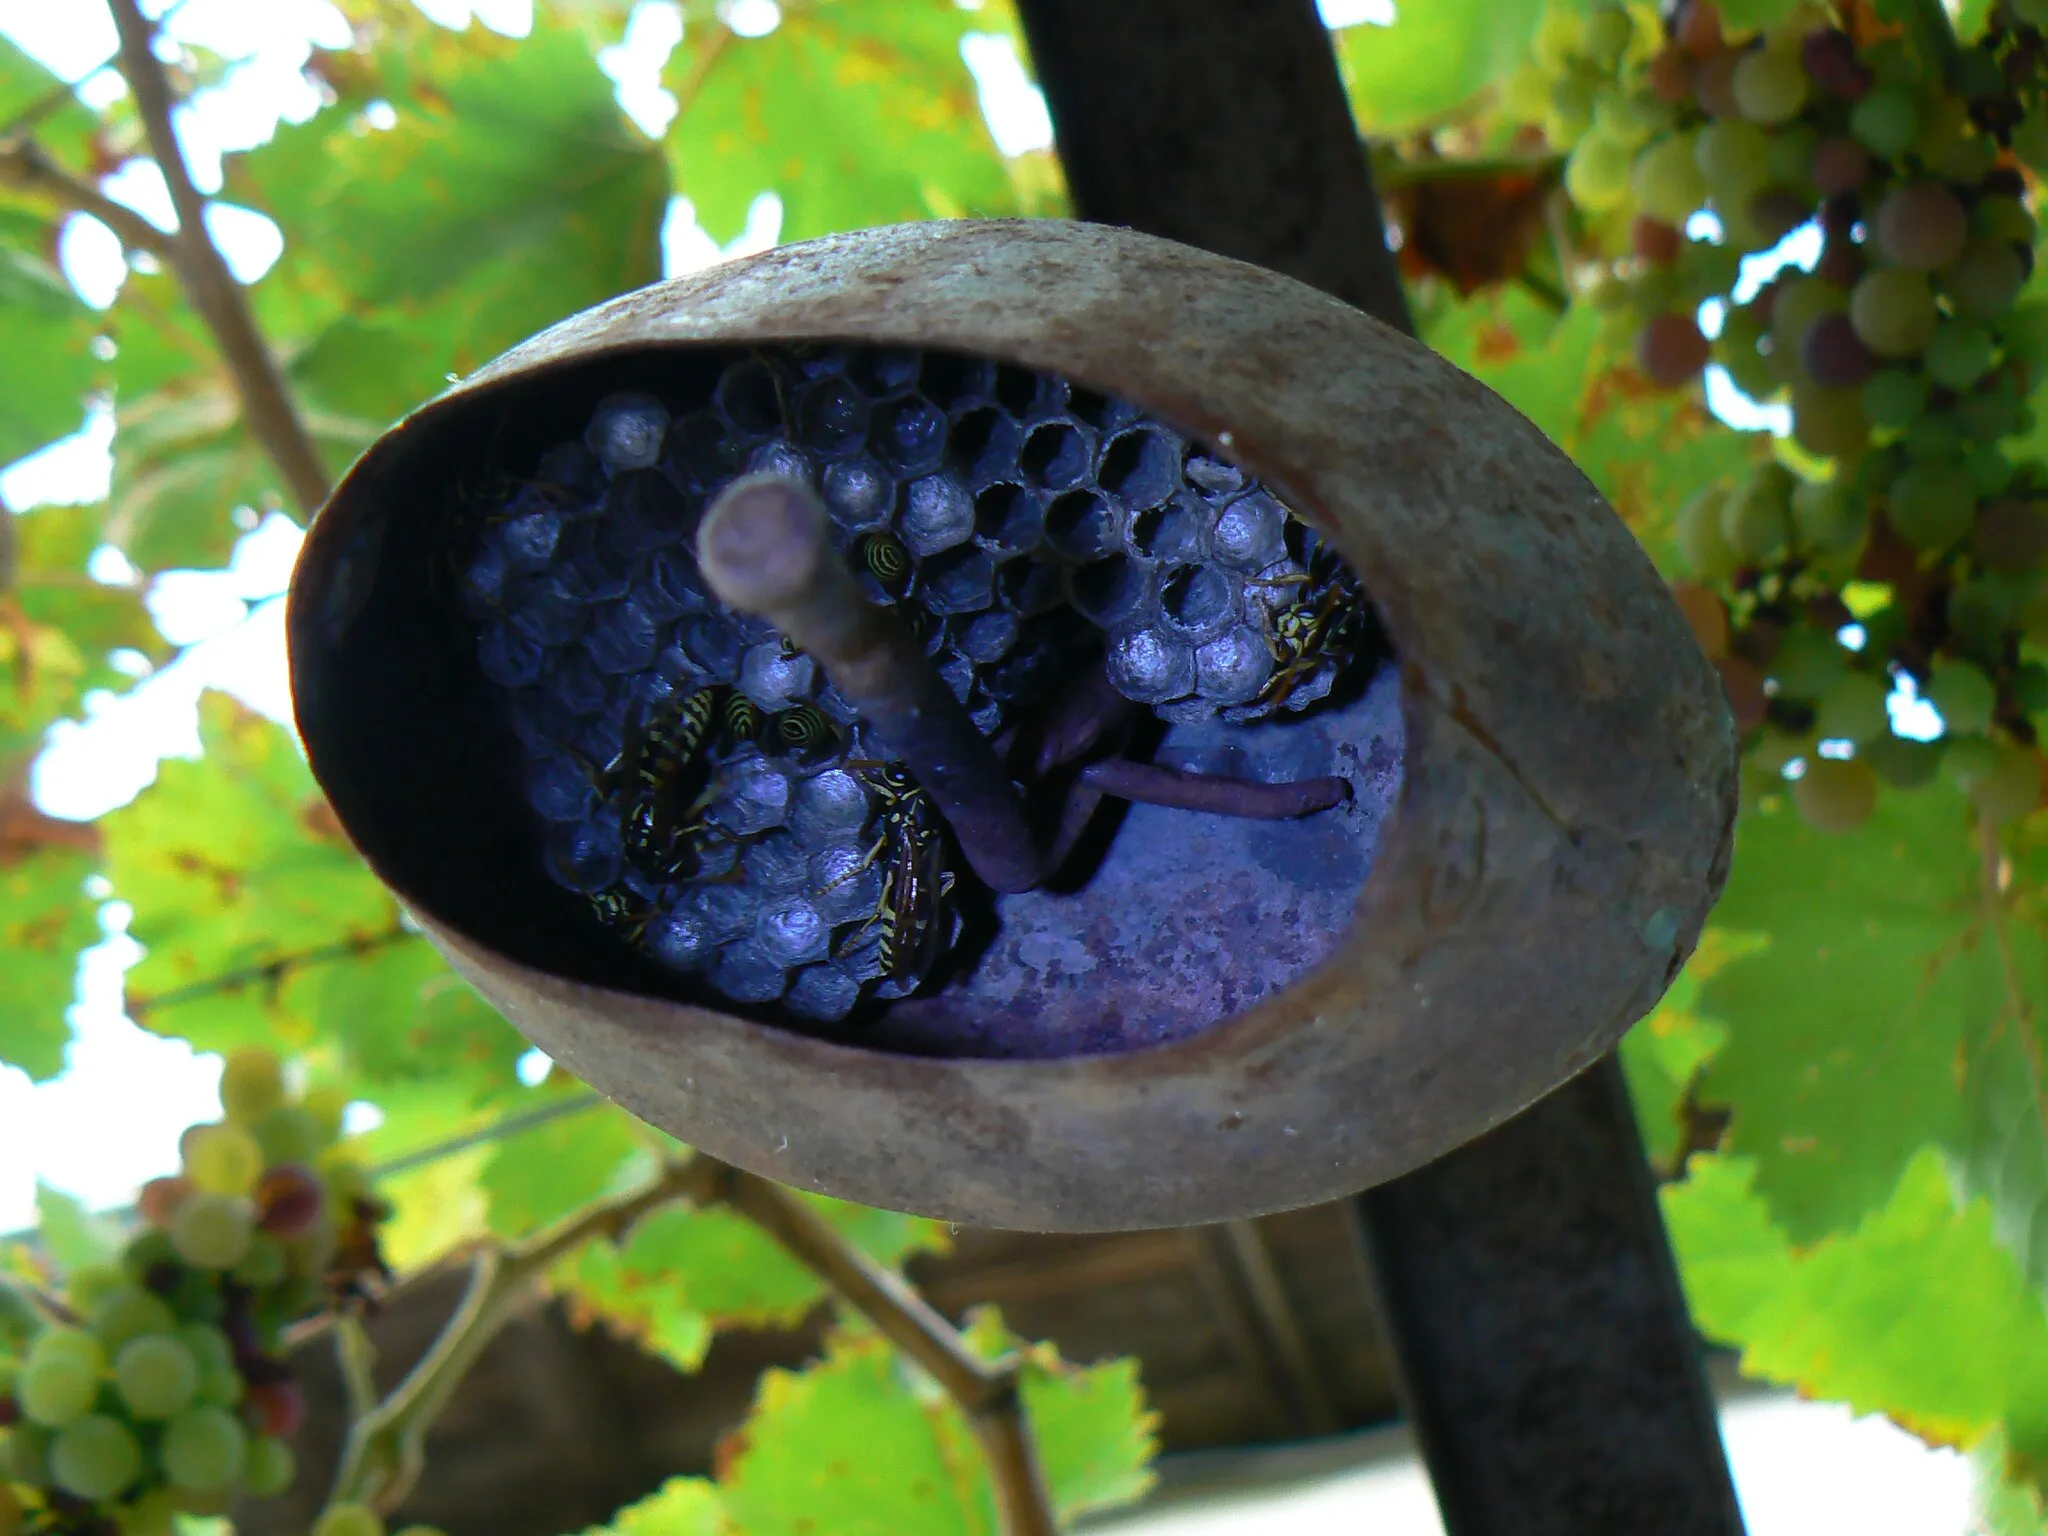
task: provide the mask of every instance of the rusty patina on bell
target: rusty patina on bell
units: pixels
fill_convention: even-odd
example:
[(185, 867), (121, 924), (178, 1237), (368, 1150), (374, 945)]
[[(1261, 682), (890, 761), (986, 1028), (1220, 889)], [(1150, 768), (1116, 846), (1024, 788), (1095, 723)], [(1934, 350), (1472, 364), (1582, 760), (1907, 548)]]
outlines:
[[(1654, 1004), (1687, 958), (1726, 874), (1736, 793), (1734, 731), (1716, 679), (1648, 560), (1591, 484), (1533, 426), (1489, 390), (1409, 339), (1293, 280), (1156, 239), (1098, 225), (1007, 221), (917, 224), (810, 241), (641, 290), (579, 315), (505, 354), (394, 428), (358, 462), (312, 528), (290, 594), (289, 639), (298, 719), (312, 765), (349, 835), (450, 961), (546, 1053), (638, 1116), (741, 1167), (840, 1197), (981, 1226), (1086, 1231), (1212, 1222), (1331, 1199), (1403, 1173), (1499, 1123), (1592, 1062)], [(1399, 660), (1349, 704), (1280, 725), (1175, 727), (1161, 759), (1261, 776), (1343, 772), (1359, 793), (1354, 807), (1297, 823), (1242, 823), (1136, 806), (1084, 890), (1000, 898), (1000, 931), (965, 976), (893, 1008), (858, 1037), (826, 1039), (743, 1016), (622, 960), (539, 869), (475, 663), (435, 560), (449, 508), (490, 464), (571, 436), (607, 392), (656, 385), (683, 350), (810, 342), (947, 350), (1054, 374), (1134, 404), (1272, 485), (1359, 572)]]

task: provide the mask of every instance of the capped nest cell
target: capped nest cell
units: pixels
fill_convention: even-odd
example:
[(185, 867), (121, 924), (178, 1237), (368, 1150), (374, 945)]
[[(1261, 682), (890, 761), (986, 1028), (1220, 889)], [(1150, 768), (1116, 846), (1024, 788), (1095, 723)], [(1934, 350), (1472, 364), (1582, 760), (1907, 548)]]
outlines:
[[(1407, 1170), (1507, 1117), (1603, 1052), (1675, 976), (1725, 875), (1735, 751), (1717, 682), (1642, 554), (1587, 481), (1503, 401), (1410, 341), (1291, 280), (1124, 231), (1054, 222), (957, 223), (878, 230), (786, 248), (622, 297), (535, 337), (422, 409), (367, 452), (314, 524), (292, 591), (289, 640), (302, 735), (343, 826), (452, 962), (546, 1052), (645, 1119), (744, 1167), (835, 1195), (985, 1225), (1084, 1230), (1208, 1221), (1328, 1199)], [(797, 578), (799, 613), (744, 596), (718, 540), (785, 526), (804, 532), (844, 624)], [(799, 559), (778, 545), (758, 563), (779, 582)]]

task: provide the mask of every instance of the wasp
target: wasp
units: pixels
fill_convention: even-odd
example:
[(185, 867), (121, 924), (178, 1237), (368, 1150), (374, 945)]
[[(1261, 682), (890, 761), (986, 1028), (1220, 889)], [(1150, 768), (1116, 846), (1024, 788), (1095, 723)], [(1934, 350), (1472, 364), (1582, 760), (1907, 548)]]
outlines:
[(604, 926), (622, 929), (629, 941), (637, 941), (655, 916), (653, 905), (625, 887), (617, 886), (593, 894), (588, 898), (593, 912)]
[(744, 693), (734, 689), (727, 698), (720, 713), (719, 734), (726, 747), (735, 747), (756, 741), (763, 727), (764, 719), (757, 705)]
[(877, 530), (862, 536), (854, 546), (854, 556), (891, 598), (900, 602), (906, 596), (914, 575), (914, 566), (907, 547), (892, 534), (884, 530)]
[(864, 859), (833, 884), (855, 877), (886, 854), (888, 859), (882, 894), (874, 912), (841, 947), (842, 954), (872, 928), (879, 927), (878, 951), (884, 977), (902, 986), (912, 985), (935, 961), (947, 929), (947, 900), (956, 884), (954, 872), (946, 866), (945, 825), (924, 790), (897, 764), (885, 764), (862, 775), (882, 803), (881, 834)]
[(1328, 544), (1314, 539), (1303, 557), (1304, 570), (1251, 584), (1296, 587), (1292, 601), (1272, 618), (1266, 641), (1277, 670), (1247, 708), (1277, 710), (1327, 660), (1342, 664), (1359, 651), (1367, 635), (1368, 612), (1355, 578)]
[(702, 822), (686, 823), (686, 818), (699, 807), (710, 776), (710, 749), (727, 691), (723, 685), (713, 684), (686, 693), (679, 690), (643, 717), (638, 704), (629, 718), (621, 753), (603, 770), (600, 791), (622, 789), (621, 834), (626, 856), (651, 877), (663, 880), (687, 873), (695, 862), (693, 838), (704, 829)]
[(813, 705), (805, 703), (777, 712), (769, 717), (762, 729), (762, 744), (766, 750), (792, 753), (800, 757), (811, 757), (837, 746), (838, 733), (830, 720)]

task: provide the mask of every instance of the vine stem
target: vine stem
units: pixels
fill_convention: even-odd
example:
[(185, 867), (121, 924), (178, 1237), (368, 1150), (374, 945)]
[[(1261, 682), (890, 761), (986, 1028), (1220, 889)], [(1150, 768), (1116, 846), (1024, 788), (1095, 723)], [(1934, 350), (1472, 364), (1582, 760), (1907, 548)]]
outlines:
[(0, 185), (47, 199), (65, 209), (86, 214), (107, 225), (129, 250), (142, 251), (175, 264), (178, 258), (177, 241), (136, 212), (104, 195), (95, 186), (58, 166), (39, 143), (28, 137), (0, 138)]
[[(595, 1203), (515, 1245), (485, 1245), (473, 1254), (469, 1289), (431, 1348), (389, 1395), (354, 1416), (329, 1503), (359, 1501), (388, 1513), (410, 1493), (424, 1465), (425, 1436), (453, 1393), (533, 1285), (562, 1259), (594, 1240), (620, 1240), (637, 1222), (672, 1203), (723, 1204), (759, 1227), (928, 1373), (962, 1410), (982, 1446), (996, 1493), (1002, 1536), (1054, 1536), (1057, 1528), (1020, 1398), (1020, 1363), (1014, 1354), (986, 1361), (907, 1282), (861, 1253), (797, 1195), (769, 1180), (701, 1153), (667, 1167), (638, 1189)], [(344, 1342), (344, 1373), (351, 1395), (367, 1402), (368, 1362)]]
[(240, 284), (232, 275), (204, 227), (204, 201), (193, 182), (175, 131), (171, 87), (162, 65), (152, 51), (153, 30), (134, 0), (108, 0), (117, 28), (122, 72), (132, 92), (153, 154), (165, 178), (178, 217), (179, 229), (172, 239), (171, 260), (194, 307), (210, 331), (232, 376), (249, 428), (277, 468), (299, 510), (309, 516), (325, 501), (331, 487), (327, 472), (275, 360), (256, 327)]

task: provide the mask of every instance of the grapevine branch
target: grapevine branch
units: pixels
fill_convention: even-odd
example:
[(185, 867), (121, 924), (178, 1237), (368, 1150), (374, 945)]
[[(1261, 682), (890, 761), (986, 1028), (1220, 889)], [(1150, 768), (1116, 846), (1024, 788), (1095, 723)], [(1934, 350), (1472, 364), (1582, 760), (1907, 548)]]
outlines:
[[(669, 1166), (638, 1189), (591, 1205), (515, 1245), (488, 1244), (474, 1252), (469, 1290), (432, 1347), (390, 1395), (353, 1419), (331, 1501), (358, 1501), (388, 1512), (406, 1497), (423, 1469), (425, 1437), (462, 1380), (507, 1321), (530, 1286), (568, 1255), (593, 1241), (622, 1238), (639, 1220), (673, 1203), (724, 1204), (757, 1225), (928, 1372), (965, 1413), (984, 1449), (998, 1501), (1002, 1536), (1051, 1536), (1057, 1530), (1022, 1407), (1016, 1357), (985, 1360), (968, 1347), (960, 1333), (906, 1282), (859, 1252), (802, 1200), (775, 1183), (702, 1154)], [(350, 1377), (352, 1396), (366, 1379), (366, 1368)]]
[(129, 250), (142, 251), (175, 264), (177, 257), (177, 241), (133, 210), (109, 198), (89, 182), (60, 167), (37, 141), (25, 137), (0, 138), (0, 184), (50, 201), (63, 208), (87, 214), (107, 225)]
[(294, 971), (367, 955), (400, 942), (421, 937), (411, 930), (395, 925), (390, 929), (285, 954), (264, 962), (233, 970), (154, 995), (130, 998), (129, 1015), (139, 1023), (150, 1014), (256, 984), (275, 987)]
[(134, 0), (108, 0), (119, 34), (121, 66), (175, 206), (180, 226), (172, 244), (172, 261), (191, 301), (212, 334), (232, 376), (250, 429), (276, 466), (294, 500), (308, 516), (325, 501), (330, 485), (326, 469), (289, 393), (281, 371), (257, 329), (242, 290), (205, 230), (203, 199), (194, 184), (175, 133), (170, 82), (152, 50), (152, 29)]

